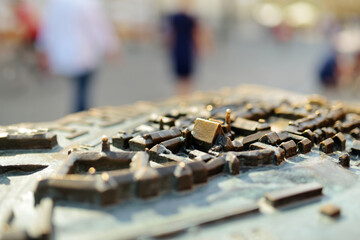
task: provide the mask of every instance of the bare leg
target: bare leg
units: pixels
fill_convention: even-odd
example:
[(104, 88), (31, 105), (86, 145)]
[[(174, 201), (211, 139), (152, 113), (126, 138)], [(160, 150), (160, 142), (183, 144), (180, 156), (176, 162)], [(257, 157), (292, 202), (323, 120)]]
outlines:
[(189, 95), (193, 92), (193, 88), (192, 79), (188, 77), (184, 77), (186, 78), (180, 78), (178, 81), (176, 88), (176, 92), (178, 96), (187, 96)]

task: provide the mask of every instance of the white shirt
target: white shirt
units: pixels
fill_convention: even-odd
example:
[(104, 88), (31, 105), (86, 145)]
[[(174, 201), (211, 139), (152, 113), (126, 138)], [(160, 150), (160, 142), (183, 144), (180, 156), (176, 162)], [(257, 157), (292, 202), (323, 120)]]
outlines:
[(107, 20), (100, 0), (50, 0), (45, 10), (43, 22), (40, 32), (38, 43), (39, 48), (47, 54), (50, 67), (53, 73), (60, 74), (71, 77), (90, 70), (95, 70), (101, 62), (104, 55), (113, 51), (116, 51), (119, 46), (119, 42), (110, 24)]

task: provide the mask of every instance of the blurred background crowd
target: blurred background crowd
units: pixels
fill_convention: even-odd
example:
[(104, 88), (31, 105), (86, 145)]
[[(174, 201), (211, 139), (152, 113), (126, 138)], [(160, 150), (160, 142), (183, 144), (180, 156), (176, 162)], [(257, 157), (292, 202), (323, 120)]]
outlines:
[(72, 112), (98, 106), (127, 104), (140, 100), (160, 100), (176, 95), (185, 95), (197, 90), (216, 90), (222, 87), (230, 87), (245, 83), (277, 87), (307, 94), (320, 93), (330, 98), (357, 101), (360, 82), (360, 1), (353, 0), (159, 0), (0, 0), (0, 125), (30, 121), (45, 121), (54, 120)]

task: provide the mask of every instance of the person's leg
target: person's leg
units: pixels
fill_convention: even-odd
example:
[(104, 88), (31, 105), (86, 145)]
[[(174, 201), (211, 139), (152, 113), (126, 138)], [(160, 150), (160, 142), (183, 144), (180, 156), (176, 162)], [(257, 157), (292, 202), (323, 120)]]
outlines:
[(77, 99), (76, 108), (76, 112), (85, 110), (85, 101), (86, 93), (85, 95), (86, 82), (85, 78), (81, 75), (77, 80)]
[(181, 77), (178, 79), (177, 90), (177, 95), (180, 96), (186, 96), (190, 95), (193, 91), (193, 87), (192, 80), (190, 77)]
[(194, 88), (193, 83), (193, 79), (192, 77), (194, 68), (193, 63), (193, 59), (189, 56), (185, 58), (181, 60), (181, 59), (178, 60), (177, 65), (176, 74), (178, 79), (177, 80), (176, 92), (178, 96), (186, 96), (190, 95), (193, 91)]
[(89, 71), (82, 74), (74, 78), (76, 86), (76, 95), (75, 100), (76, 98), (75, 108), (75, 112), (87, 110), (89, 106), (89, 91), (91, 79), (93, 73)]

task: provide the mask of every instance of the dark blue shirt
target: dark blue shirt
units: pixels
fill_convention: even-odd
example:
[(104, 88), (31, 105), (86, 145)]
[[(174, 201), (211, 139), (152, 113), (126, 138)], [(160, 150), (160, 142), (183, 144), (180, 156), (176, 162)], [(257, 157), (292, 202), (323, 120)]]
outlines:
[(194, 31), (196, 22), (195, 18), (184, 13), (177, 13), (173, 15), (172, 14), (170, 22), (173, 35), (173, 49), (174, 53), (178, 56), (182, 55), (186, 55), (190, 57), (193, 53), (194, 49)]
[(176, 75), (185, 77), (191, 75), (193, 71), (194, 66), (195, 46), (194, 33), (196, 25), (196, 19), (193, 17), (184, 13), (177, 13), (169, 17), (170, 26), (172, 34), (172, 47), (171, 51), (174, 71)]

